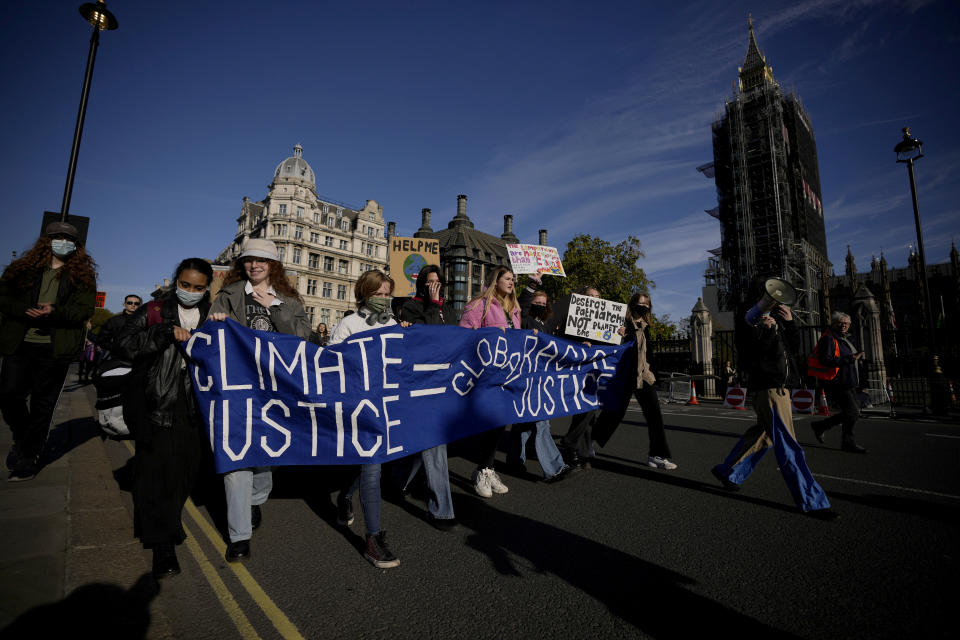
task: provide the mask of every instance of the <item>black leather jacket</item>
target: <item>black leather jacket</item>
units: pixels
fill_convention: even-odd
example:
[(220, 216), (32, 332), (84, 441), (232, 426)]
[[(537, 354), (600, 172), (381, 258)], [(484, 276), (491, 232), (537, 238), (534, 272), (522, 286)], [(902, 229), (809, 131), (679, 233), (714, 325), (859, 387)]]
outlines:
[(787, 321), (773, 314), (776, 324), (773, 328), (767, 329), (757, 326), (749, 326), (743, 319), (744, 313), (738, 312), (735, 337), (738, 351), (740, 370), (746, 373), (746, 385), (751, 390), (800, 387), (799, 374), (791, 355), (798, 352), (800, 344), (800, 332), (794, 321)]
[[(179, 394), (185, 394), (186, 403), (192, 412), (196, 410), (188, 369), (183, 367), (184, 357), (180, 344), (174, 340), (173, 327), (179, 325), (178, 305), (175, 292), (169, 292), (161, 298), (161, 321), (154, 324), (149, 324), (149, 305), (143, 305), (125, 325), (114, 343), (114, 356), (133, 362), (130, 387), (124, 399), (124, 418), (131, 417), (130, 425), (144, 418), (155, 424), (166, 427), (172, 427)], [(205, 298), (198, 306), (200, 313), (199, 326), (205, 321), (210, 308), (209, 298)]]

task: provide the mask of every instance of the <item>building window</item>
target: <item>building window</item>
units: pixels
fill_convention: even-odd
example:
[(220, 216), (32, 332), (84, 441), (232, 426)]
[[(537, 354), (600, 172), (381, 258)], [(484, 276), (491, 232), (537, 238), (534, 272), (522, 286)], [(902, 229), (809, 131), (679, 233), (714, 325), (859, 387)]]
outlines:
[(374, 255), (375, 247), (375, 246), (369, 243), (367, 243), (366, 248), (366, 255), (370, 256)]
[(320, 221), (320, 214), (318, 211), (314, 211), (313, 215), (313, 219), (314, 223), (319, 223)]
[(302, 250), (298, 247), (294, 247), (292, 253), (292, 262), (295, 264), (300, 264), (301, 260)]
[(283, 246), (277, 248), (278, 256), (281, 263), (285, 260), (285, 247), (281, 247)]
[(346, 285), (338, 285), (337, 290), (337, 300), (346, 300)]
[(375, 237), (375, 230), (372, 226), (367, 228), (367, 233), (368, 237)]
[(296, 226), (295, 230), (294, 239), (301, 240), (303, 239), (303, 232), (304, 230), (302, 226)]
[(329, 282), (324, 282), (322, 289), (322, 296), (326, 298), (332, 298), (332, 284)]
[(279, 204), (278, 214), (282, 216), (286, 216), (287, 214), (287, 205), (285, 204)]
[(337, 310), (336, 313), (335, 317), (336, 319), (336, 323), (338, 323), (343, 320), (344, 315), (344, 311), (340, 310)]
[(319, 258), (320, 258), (319, 254), (313, 253), (308, 253), (308, 267), (312, 269), (319, 269)]
[(349, 245), (347, 240), (341, 238), (340, 243), (340, 249), (343, 250), (349, 250)]
[(310, 242), (318, 244), (320, 240), (320, 238), (319, 233), (314, 232), (310, 232)]
[(296, 214), (297, 218), (302, 218), (304, 214), (304, 207), (298, 205)]
[(341, 220), (341, 229), (344, 231), (349, 231), (349, 219), (345, 218)]
[(332, 216), (328, 216), (327, 219), (327, 225), (332, 227), (335, 226), (335, 218)]
[(313, 279), (307, 279), (307, 286), (306, 291), (307, 295), (316, 295), (317, 291), (317, 280)]
[(330, 236), (326, 236), (325, 239), (325, 243), (324, 241), (325, 246), (332, 247), (334, 238)]
[(285, 223), (280, 225), (280, 234), (283, 238), (287, 236), (287, 223), (286, 225)]
[(349, 273), (349, 262), (346, 260), (339, 260), (338, 265), (338, 273), (346, 275)]
[(324, 266), (324, 270), (329, 271), (333, 271), (334, 267), (334, 259), (329, 256), (325, 256), (323, 262)]
[(314, 317), (315, 309), (314, 307), (306, 307), (305, 311), (309, 321), (310, 325), (313, 326)]
[(321, 308), (320, 313), (320, 321), (326, 324), (330, 324), (330, 310), (327, 308)]

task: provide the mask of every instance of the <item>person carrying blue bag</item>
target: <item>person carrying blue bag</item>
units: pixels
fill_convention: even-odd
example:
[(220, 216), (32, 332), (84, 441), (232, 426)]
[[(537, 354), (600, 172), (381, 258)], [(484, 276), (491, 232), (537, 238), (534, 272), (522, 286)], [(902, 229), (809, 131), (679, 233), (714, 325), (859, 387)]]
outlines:
[(748, 324), (745, 315), (746, 307), (737, 312), (735, 337), (739, 360), (739, 369), (746, 374), (750, 398), (756, 411), (758, 423), (750, 427), (721, 464), (715, 466), (711, 471), (725, 489), (737, 492), (769, 449), (773, 447), (783, 477), (797, 506), (803, 513), (819, 519), (832, 520), (837, 517), (823, 490), (813, 477), (806, 463), (803, 450), (796, 439), (793, 425), (790, 388), (797, 385), (798, 374), (789, 354), (797, 352), (800, 344), (800, 334), (789, 308), (779, 303), (768, 313), (762, 315), (752, 324)]

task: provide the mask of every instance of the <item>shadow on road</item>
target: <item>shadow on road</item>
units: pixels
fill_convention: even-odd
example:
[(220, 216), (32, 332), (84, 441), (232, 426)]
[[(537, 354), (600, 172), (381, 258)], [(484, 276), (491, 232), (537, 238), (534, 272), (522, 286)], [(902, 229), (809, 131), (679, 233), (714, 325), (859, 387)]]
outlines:
[(913, 498), (875, 494), (863, 495), (855, 495), (841, 492), (831, 491), (828, 496), (832, 499), (854, 503), (869, 507), (926, 518), (946, 524), (953, 524), (960, 521), (960, 507)]
[(610, 612), (645, 633), (658, 638), (686, 638), (703, 637), (705, 631), (720, 636), (731, 634), (748, 638), (792, 638), (797, 636), (776, 629), (688, 590), (694, 583), (690, 578), (592, 540), (541, 522), (497, 510), (479, 499), (458, 501), (457, 516), (462, 525), (474, 531), (465, 539), (468, 545), (486, 555), (501, 575), (522, 576), (515, 563), (514, 557), (523, 558), (539, 572), (553, 574), (606, 605)]
[(61, 423), (51, 429), (39, 461), (42, 468), (61, 458), (75, 448), (94, 438), (102, 436), (100, 429), (93, 417), (84, 417), (71, 419)]
[(61, 601), (35, 607), (24, 613), (0, 631), (0, 639), (45, 638), (121, 638), (133, 640), (146, 637), (151, 618), (149, 611), (150, 603), (159, 594), (159, 586), (149, 574), (143, 574), (129, 591), (111, 583), (92, 583), (79, 587)]

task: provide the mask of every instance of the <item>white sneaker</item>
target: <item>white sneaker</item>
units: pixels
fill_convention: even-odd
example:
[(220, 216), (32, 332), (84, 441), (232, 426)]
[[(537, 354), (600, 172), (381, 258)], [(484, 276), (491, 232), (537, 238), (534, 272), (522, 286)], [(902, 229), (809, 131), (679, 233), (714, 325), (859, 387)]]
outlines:
[(679, 467), (668, 459), (657, 456), (649, 456), (647, 462), (648, 466), (654, 468), (659, 468), (667, 470), (674, 470)]
[(485, 469), (483, 470), (475, 470), (473, 474), (473, 482), (475, 491), (480, 497), (488, 498), (492, 497), (491, 483)]
[(496, 472), (491, 468), (485, 468), (484, 473), (488, 479), (488, 484), (493, 493), (504, 494), (508, 493), (508, 488), (502, 481)]

